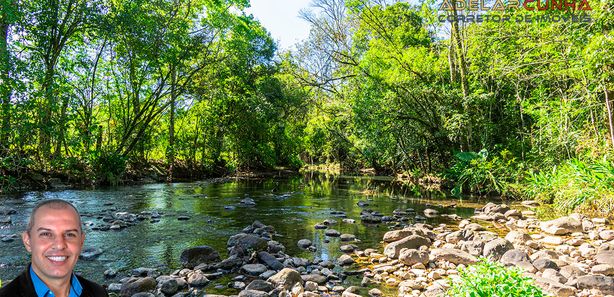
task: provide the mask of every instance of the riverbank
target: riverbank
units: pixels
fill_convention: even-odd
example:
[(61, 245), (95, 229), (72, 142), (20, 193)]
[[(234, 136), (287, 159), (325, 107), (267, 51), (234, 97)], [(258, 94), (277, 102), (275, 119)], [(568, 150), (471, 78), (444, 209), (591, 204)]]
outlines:
[[(458, 225), (445, 225), (433, 226), (422, 223), (411, 224), (404, 228), (391, 231), (384, 235), (382, 246), (360, 250), (352, 243), (357, 240), (353, 234), (341, 234), (333, 228), (337, 224), (355, 224), (355, 219), (343, 218), (343, 213), (335, 213), (341, 220), (329, 219), (313, 227), (324, 231), (328, 238), (338, 238), (347, 243), (339, 248), (346, 254), (333, 260), (299, 258), (284, 254), (285, 247), (272, 238), (278, 235), (272, 226), (267, 226), (257, 221), (230, 238), (227, 243), (228, 258), (220, 260), (218, 252), (205, 245), (183, 251), (181, 258), (184, 268), (165, 276), (152, 269), (133, 269), (133, 275), (108, 286), (111, 292), (120, 296), (154, 296), (163, 295), (184, 296), (189, 292), (190, 296), (227, 296), (210, 294), (226, 287), (236, 291), (228, 296), (341, 296), (348, 297), (371, 296), (444, 296), (452, 283), (459, 280), (459, 271), (476, 263), (481, 257), (507, 265), (523, 269), (524, 275), (549, 294), (556, 296), (614, 296), (614, 233), (607, 219), (597, 218), (592, 219), (576, 214), (550, 221), (538, 221), (531, 210), (520, 211), (511, 209), (507, 206), (489, 203), (470, 219), (460, 221)], [(211, 289), (207, 287), (211, 279), (219, 279), (230, 274), (231, 278)], [(296, 244), (307, 251), (314, 249), (309, 239), (302, 239)], [(378, 215), (364, 214), (361, 218), (362, 223), (376, 223)], [(342, 280), (357, 276), (361, 281), (356, 286), (344, 284)], [(424, 216), (438, 216), (437, 210), (424, 210)], [(412, 212), (398, 210), (398, 219)]]

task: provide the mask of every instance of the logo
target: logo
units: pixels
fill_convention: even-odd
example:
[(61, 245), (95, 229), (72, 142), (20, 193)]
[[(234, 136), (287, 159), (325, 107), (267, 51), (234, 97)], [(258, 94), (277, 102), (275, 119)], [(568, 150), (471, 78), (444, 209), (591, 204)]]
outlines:
[[(505, 1), (501, 0), (442, 0), (441, 4), (438, 9), (440, 13), (438, 17), (439, 22), (473, 22), (477, 23), (488, 22), (524, 22), (528, 23), (535, 22), (592, 22), (589, 12), (593, 10), (588, 0), (509, 0)], [(513, 13), (519, 11), (525, 11), (524, 14)], [(545, 12), (537, 15), (536, 12)]]

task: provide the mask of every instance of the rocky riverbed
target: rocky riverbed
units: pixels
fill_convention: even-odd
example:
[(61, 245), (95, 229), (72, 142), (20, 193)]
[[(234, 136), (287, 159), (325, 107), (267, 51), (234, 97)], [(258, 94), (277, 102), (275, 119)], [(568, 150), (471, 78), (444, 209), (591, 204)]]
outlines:
[[(511, 209), (507, 206), (488, 203), (470, 219), (459, 220), (457, 224), (444, 224), (433, 226), (424, 223), (404, 224), (405, 220), (399, 220), (405, 227), (387, 232), (382, 239), (382, 246), (361, 250), (352, 242), (357, 240), (353, 234), (342, 234), (334, 229), (337, 219), (329, 219), (315, 225), (315, 229), (325, 229), (326, 237), (336, 237), (346, 243), (339, 248), (346, 254), (334, 260), (311, 259), (296, 257), (286, 254), (286, 247), (277, 241), (274, 227), (256, 221), (227, 240), (227, 257), (221, 260), (219, 252), (208, 246), (199, 246), (184, 250), (181, 255), (182, 268), (165, 275), (153, 268), (137, 268), (132, 271), (132, 275), (118, 280), (113, 270), (106, 273), (111, 282), (108, 286), (109, 291), (118, 296), (222, 296), (209, 293), (229, 288), (239, 296), (342, 296), (346, 297), (394, 295), (401, 296), (442, 296), (458, 276), (459, 269), (469, 266), (482, 257), (511, 266), (521, 267), (536, 284), (554, 296), (614, 296), (614, 233), (606, 219), (586, 217), (576, 214), (550, 221), (539, 221), (530, 210), (520, 211)], [(316, 250), (309, 239), (301, 239), (296, 243), (300, 248), (310, 251)], [(365, 211), (363, 220), (371, 222), (380, 215)], [(355, 286), (348, 285), (344, 280), (349, 277), (361, 279)], [(426, 209), (424, 216), (438, 216), (437, 211)], [(343, 223), (356, 223), (351, 219), (345, 218)]]

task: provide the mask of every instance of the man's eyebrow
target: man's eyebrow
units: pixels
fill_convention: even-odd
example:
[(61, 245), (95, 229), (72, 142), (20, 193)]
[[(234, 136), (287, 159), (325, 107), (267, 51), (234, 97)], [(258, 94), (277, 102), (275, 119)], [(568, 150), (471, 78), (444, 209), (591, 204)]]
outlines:
[[(36, 230), (39, 231), (52, 231), (51, 229), (43, 227), (40, 227)], [(63, 233), (72, 232), (79, 232), (79, 229), (78, 229), (74, 228), (76, 229), (71, 229), (63, 231)]]

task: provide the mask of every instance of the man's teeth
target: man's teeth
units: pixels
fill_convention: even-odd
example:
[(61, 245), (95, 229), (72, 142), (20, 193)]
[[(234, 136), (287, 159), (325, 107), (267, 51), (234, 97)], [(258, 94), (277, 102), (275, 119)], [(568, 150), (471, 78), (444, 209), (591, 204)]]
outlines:
[(66, 260), (67, 257), (63, 256), (49, 256), (48, 258), (53, 261), (59, 262), (62, 261)]

